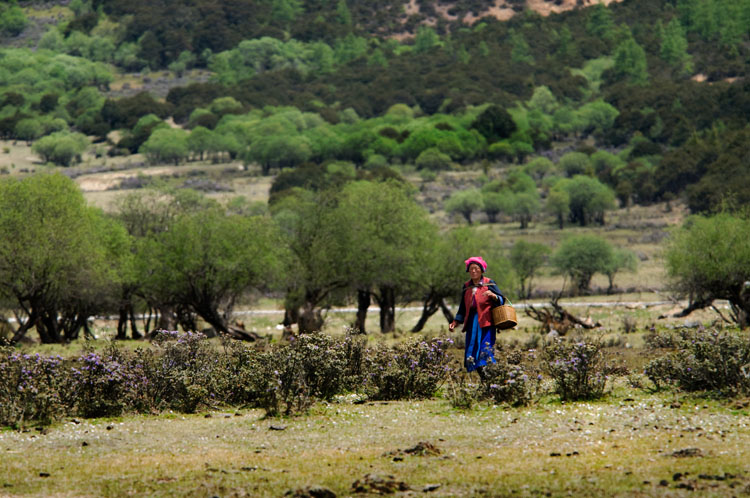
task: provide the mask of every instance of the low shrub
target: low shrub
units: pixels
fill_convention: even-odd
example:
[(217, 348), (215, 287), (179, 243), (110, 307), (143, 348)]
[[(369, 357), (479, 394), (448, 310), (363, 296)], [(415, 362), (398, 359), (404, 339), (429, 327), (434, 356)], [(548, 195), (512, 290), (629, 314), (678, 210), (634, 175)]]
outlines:
[(541, 379), (541, 376), (533, 364), (534, 356), (533, 352), (526, 357), (518, 349), (507, 352), (500, 348), (495, 352), (495, 362), (487, 365), (484, 369), (480, 385), (482, 390), (481, 397), (485, 399), (489, 399), (496, 403), (506, 403), (513, 406), (521, 406), (529, 404), (533, 399), (538, 390)]
[(0, 347), (0, 426), (19, 426), (28, 421), (48, 423), (64, 416), (77, 415), (85, 417), (115, 416), (131, 412), (158, 412), (166, 409), (189, 413), (205, 407), (213, 408), (226, 404), (264, 408), (269, 416), (303, 413), (316, 400), (331, 400), (338, 395), (354, 391), (366, 393), (375, 399), (404, 399), (425, 398), (433, 396), (451, 372), (449, 351), (451, 340), (416, 341), (389, 348), (366, 349), (366, 337), (350, 335), (339, 339), (318, 333), (297, 337), (289, 344), (278, 344), (265, 349), (230, 340), (223, 340), (223, 352), (199, 333), (158, 331), (149, 346), (131, 351), (112, 344), (104, 352), (86, 351), (78, 357), (64, 361), (59, 357), (20, 354), (10, 347)]
[(254, 388), (258, 406), (266, 410), (268, 415), (292, 415), (305, 411), (317, 399), (330, 400), (335, 396), (354, 389), (362, 383), (362, 365), (365, 355), (365, 338), (348, 335), (343, 339), (338, 340), (321, 333), (300, 335), (288, 345), (277, 345), (267, 352), (261, 353), (260, 368), (257, 374), (253, 376)]
[(698, 330), (686, 328), (680, 328), (673, 331), (652, 331), (644, 336), (644, 341), (647, 348), (652, 350), (665, 349), (673, 349), (677, 348), (686, 341), (692, 341), (695, 337), (703, 332), (702, 328)]
[(371, 399), (384, 400), (417, 399), (432, 397), (454, 369), (450, 366), (451, 360), (448, 350), (453, 343), (451, 339), (438, 339), (427, 341), (414, 341), (397, 345), (392, 348), (380, 347), (370, 351), (365, 361), (366, 373), (364, 384), (365, 391)]
[(70, 370), (71, 392), (71, 402), (79, 416), (88, 417), (117, 416), (127, 410), (133, 410), (138, 406), (137, 400), (147, 387), (148, 382), (138, 362), (133, 362), (131, 358), (115, 347), (110, 347), (107, 353), (102, 355), (92, 351), (88, 351), (74, 361)]
[(203, 334), (194, 332), (178, 332), (161, 330), (154, 333), (153, 344), (157, 347), (157, 352), (138, 350), (138, 362), (143, 368), (148, 379), (147, 388), (149, 402), (154, 409), (160, 410), (166, 408), (188, 413), (194, 413), (199, 406), (214, 407), (218, 405), (226, 388), (226, 380), (224, 376), (222, 359)]
[(57, 356), (48, 357), (37, 354), (31, 355), (19, 353), (8, 347), (1, 347), (0, 352), (0, 426), (21, 427), (28, 421), (48, 423), (65, 414), (70, 404), (68, 398), (70, 376), (65, 372), (66, 368), (61, 357)]
[(600, 399), (604, 394), (609, 370), (601, 344), (595, 341), (566, 342), (561, 340), (557, 340), (543, 348), (541, 358), (541, 369), (555, 381), (555, 392), (560, 395), (562, 401), (567, 401)]
[(710, 391), (727, 396), (750, 393), (750, 338), (731, 333), (712, 330), (708, 331), (696, 331), (687, 337), (678, 339), (676, 343), (677, 350), (650, 362), (645, 369), (645, 373), (657, 388), (667, 385), (675, 385), (684, 391)]

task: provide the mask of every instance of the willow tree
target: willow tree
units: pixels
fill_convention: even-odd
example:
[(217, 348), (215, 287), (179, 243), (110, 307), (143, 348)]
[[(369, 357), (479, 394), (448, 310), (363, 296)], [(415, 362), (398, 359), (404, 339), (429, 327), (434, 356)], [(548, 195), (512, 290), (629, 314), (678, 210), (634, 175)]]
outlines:
[(344, 233), (345, 250), (342, 254), (341, 267), (346, 273), (350, 288), (358, 293), (358, 319), (356, 325), (363, 330), (366, 311), (372, 296), (380, 307), (380, 332), (389, 332), (395, 330), (395, 307), (399, 297), (411, 296), (424, 274), (423, 255), (432, 242), (433, 229), (426, 212), (414, 199), (409, 186), (395, 181), (377, 182), (359, 181), (347, 184), (342, 190), (337, 209), (336, 218)]
[(695, 216), (688, 219), (682, 228), (675, 232), (669, 241), (665, 252), (666, 268), (673, 289), (681, 295), (689, 298), (690, 304), (682, 313), (683, 316), (695, 310), (711, 306), (714, 300), (727, 299), (730, 305), (731, 320), (744, 328), (750, 325), (750, 255), (750, 219), (746, 216), (739, 216), (727, 213), (721, 213), (711, 217)]
[(12, 306), (18, 323), (10, 342), (16, 342), (34, 327), (43, 343), (57, 343), (75, 339), (81, 329), (88, 330), (88, 317), (94, 313), (106, 311), (113, 286), (118, 279), (117, 266), (128, 245), (126, 232), (121, 225), (105, 221), (101, 211), (88, 206), (76, 184), (67, 177), (57, 174), (38, 174), (21, 179), (7, 178), (0, 181), (0, 296)]

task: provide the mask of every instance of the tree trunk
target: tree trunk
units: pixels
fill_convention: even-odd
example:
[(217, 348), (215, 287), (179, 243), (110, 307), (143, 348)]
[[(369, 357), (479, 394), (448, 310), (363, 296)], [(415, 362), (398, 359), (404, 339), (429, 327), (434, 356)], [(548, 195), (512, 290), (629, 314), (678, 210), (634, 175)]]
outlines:
[(371, 294), (369, 290), (363, 290), (357, 290), (357, 312), (353, 328), (361, 334), (366, 334), (366, 330), (365, 325), (367, 312), (371, 302)]
[(41, 313), (41, 318), (37, 323), (37, 331), (40, 337), (41, 342), (45, 344), (59, 343), (62, 342), (60, 336), (56, 319), (57, 312), (55, 310), (54, 312)]
[(395, 331), (395, 289), (392, 287), (386, 286), (380, 288), (380, 298), (378, 302), (380, 309), (380, 324), (381, 332), (384, 333)]
[(17, 315), (15, 316), (20, 326), (15, 331), (12, 336), (10, 340), (11, 345), (15, 344), (22, 339), (31, 327), (35, 324), (38, 319), (38, 316), (32, 312), (29, 316), (27, 320), (22, 323)]
[(434, 292), (430, 292), (424, 302), (422, 313), (418, 321), (410, 332), (420, 332), (424, 327), (429, 318), (439, 310), (441, 300)]
[(127, 337), (126, 333), (127, 329), (128, 311), (126, 306), (121, 306), (118, 312), (118, 318), (117, 331), (115, 339), (118, 340), (125, 340)]
[(302, 313), (300, 314), (298, 326), (300, 333), (310, 333), (318, 331), (322, 328), (324, 321), (322, 317), (320, 309), (316, 307), (314, 303), (306, 302), (303, 307)]
[(138, 329), (134, 306), (130, 303), (128, 306), (128, 313), (130, 318), (131, 334), (131, 338), (135, 340), (140, 339), (144, 336), (140, 333)]
[(160, 307), (157, 307), (156, 310), (158, 314), (158, 319), (156, 323), (156, 329), (161, 330), (174, 331), (177, 327), (177, 322), (175, 313), (172, 307), (168, 306), (164, 306)]
[(441, 298), (440, 301), (439, 305), (442, 312), (448, 323), (451, 323), (455, 317), (455, 316), (445, 302), (445, 298)]

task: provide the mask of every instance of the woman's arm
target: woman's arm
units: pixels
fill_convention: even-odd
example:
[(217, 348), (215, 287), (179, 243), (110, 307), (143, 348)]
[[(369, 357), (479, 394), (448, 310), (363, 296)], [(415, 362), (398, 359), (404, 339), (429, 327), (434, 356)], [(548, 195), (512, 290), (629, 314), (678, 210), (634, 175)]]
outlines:
[(505, 301), (505, 299), (498, 287), (496, 283), (492, 279), (487, 285), (488, 290), (484, 294), (490, 296), (490, 298), (494, 300), (496, 304), (502, 305)]

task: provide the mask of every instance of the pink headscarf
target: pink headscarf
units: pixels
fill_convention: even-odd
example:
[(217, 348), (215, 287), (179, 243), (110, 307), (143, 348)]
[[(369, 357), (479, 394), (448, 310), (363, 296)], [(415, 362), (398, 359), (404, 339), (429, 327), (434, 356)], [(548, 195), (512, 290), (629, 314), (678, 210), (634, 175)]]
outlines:
[(479, 265), (482, 270), (482, 272), (486, 272), (487, 264), (483, 258), (478, 256), (468, 258), (469, 259), (465, 260), (466, 269), (467, 273), (469, 270), (469, 266), (471, 263), (475, 263)]

